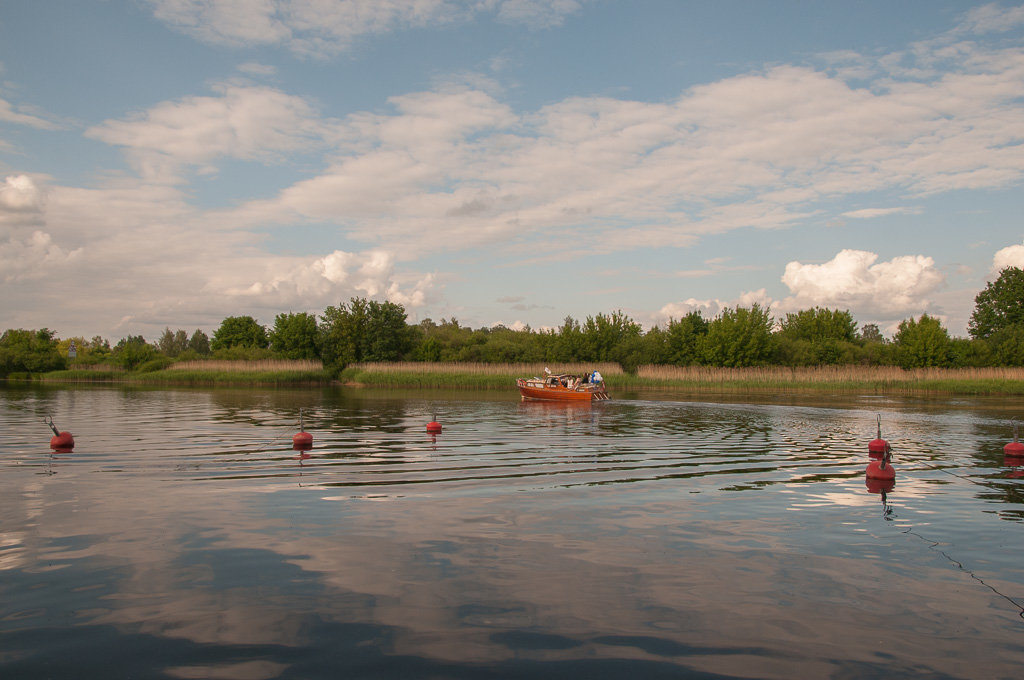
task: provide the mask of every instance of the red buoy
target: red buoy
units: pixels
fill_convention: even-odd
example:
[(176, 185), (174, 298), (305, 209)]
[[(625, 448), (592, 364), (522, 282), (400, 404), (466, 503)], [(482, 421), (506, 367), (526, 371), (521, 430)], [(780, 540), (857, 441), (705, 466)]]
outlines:
[(51, 437), (50, 444), (51, 449), (61, 451), (69, 451), (73, 449), (74, 445), (74, 439), (70, 432), (63, 431)]
[(433, 420), (426, 425), (426, 432), (434, 434), (442, 432), (442, 426), (437, 420), (435, 415)]
[(895, 471), (890, 462), (891, 454), (886, 454), (879, 460), (873, 460), (867, 465), (866, 472), (866, 477), (870, 479), (884, 481), (893, 481), (895, 478)]
[(1006, 444), (1003, 449), (1006, 456), (1020, 457), (1024, 457), (1024, 445), (1018, 441), (1018, 427), (1016, 422), (1014, 422), (1014, 438), (1013, 442)]
[(313, 435), (303, 430), (303, 415), (301, 407), (299, 410), (299, 427), (301, 431), (293, 436), (293, 449), (301, 451), (312, 448), (313, 442)]
[(868, 447), (869, 453), (872, 458), (879, 458), (883, 456), (891, 450), (889, 442), (881, 437), (880, 426), (880, 415), (878, 415), (877, 434), (876, 439), (869, 442)]
[(885, 480), (866, 477), (865, 481), (867, 490), (871, 493), (882, 494), (887, 493), (893, 490), (895, 486), (895, 480)]
[(51, 449), (61, 452), (71, 451), (74, 446), (74, 441), (73, 437), (69, 432), (63, 431), (58, 431), (53, 421), (52, 415), (43, 420), (49, 427), (54, 434), (50, 441)]

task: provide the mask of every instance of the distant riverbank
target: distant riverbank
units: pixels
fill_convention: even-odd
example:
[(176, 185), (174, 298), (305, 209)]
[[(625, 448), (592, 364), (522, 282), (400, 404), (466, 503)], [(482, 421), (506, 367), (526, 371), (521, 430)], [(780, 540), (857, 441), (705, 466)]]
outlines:
[(617, 364), (518, 364), (387, 362), (352, 364), (335, 376), (316, 361), (267, 360), (263, 361), (187, 361), (151, 371), (128, 371), (107, 367), (80, 368), (20, 378), (48, 383), (117, 383), (159, 386), (302, 386), (340, 384), (357, 387), (443, 388), (513, 390), (515, 378), (543, 375), (545, 367), (556, 373), (583, 375), (599, 369), (611, 391), (645, 389), (715, 394), (822, 393), (864, 394), (1024, 395), (1024, 368), (924, 369), (908, 370), (887, 366), (757, 367), (748, 368), (641, 366), (635, 375), (624, 372)]

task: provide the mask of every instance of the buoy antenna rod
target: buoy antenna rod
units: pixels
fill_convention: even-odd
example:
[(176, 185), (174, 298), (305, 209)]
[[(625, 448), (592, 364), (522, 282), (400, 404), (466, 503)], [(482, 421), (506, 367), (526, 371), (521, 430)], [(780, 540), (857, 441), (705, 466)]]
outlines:
[(880, 414), (877, 414), (877, 438), (881, 440), (881, 432), (880, 425), (881, 419)]
[(55, 436), (59, 436), (61, 434), (55, 426), (53, 420), (52, 415), (48, 415), (44, 420), (44, 421), (50, 428), (53, 432)]

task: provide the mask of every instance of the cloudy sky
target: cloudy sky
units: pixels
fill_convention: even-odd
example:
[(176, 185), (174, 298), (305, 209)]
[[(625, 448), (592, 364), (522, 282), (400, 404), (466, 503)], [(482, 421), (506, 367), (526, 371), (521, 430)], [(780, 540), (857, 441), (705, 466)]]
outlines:
[(53, 328), (59, 336), (158, 337), (164, 327), (213, 331), (226, 316), (250, 314), (269, 326), (279, 312), (319, 312), (356, 296), (401, 303), (413, 321), (456, 317), (464, 326), (546, 327), (620, 309), (647, 327), (698, 309), (711, 318), (724, 306), (769, 304), (776, 316), (817, 305), (847, 310), (890, 333), (900, 320), (928, 312), (963, 337), (976, 295), (1003, 266), (1024, 264), (1024, 3), (952, 0), (758, 1), (626, 0), (40, 0), (0, 5), (0, 327)]

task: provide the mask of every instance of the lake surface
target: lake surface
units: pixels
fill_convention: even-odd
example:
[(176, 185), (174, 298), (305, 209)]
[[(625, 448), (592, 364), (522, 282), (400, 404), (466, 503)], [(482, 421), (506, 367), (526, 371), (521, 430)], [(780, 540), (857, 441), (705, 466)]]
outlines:
[[(588, 407), (519, 402), (517, 394), (376, 391), (343, 389), (277, 390), (67, 389), (0, 387), (0, 678), (630, 678), (1020, 678), (1024, 662), (1024, 470), (1001, 453), (1024, 409), (1006, 400), (860, 398), (711, 403), (666, 396), (626, 395)], [(894, 452), (896, 486), (884, 494), (868, 488), (864, 474), (878, 414)], [(51, 453), (46, 415), (76, 437), (73, 452)], [(300, 408), (315, 446), (305, 454), (291, 449)], [(433, 437), (424, 428), (436, 416), (444, 431)]]

